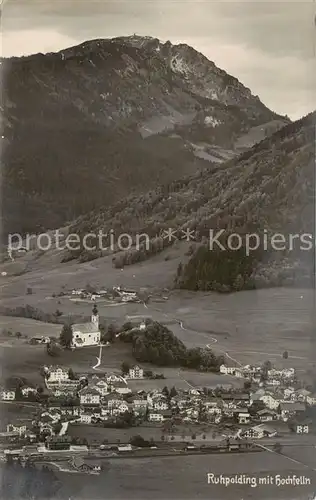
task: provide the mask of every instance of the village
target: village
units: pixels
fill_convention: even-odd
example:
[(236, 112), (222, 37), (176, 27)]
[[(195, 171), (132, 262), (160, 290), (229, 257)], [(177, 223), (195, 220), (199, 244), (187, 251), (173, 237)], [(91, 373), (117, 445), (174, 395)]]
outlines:
[[(243, 365), (222, 355), (223, 362), (217, 369), (219, 378), (224, 381), (213, 386), (194, 386), (184, 379), (187, 386), (172, 384), (163, 373), (154, 373), (153, 367), (122, 360), (119, 370), (106, 370), (102, 362), (103, 349), (109, 347), (127, 332), (146, 331), (150, 322), (143, 319), (113, 334), (111, 343), (102, 336), (97, 303), (102, 291), (95, 295), (82, 289), (73, 290), (71, 294), (94, 303), (89, 322), (64, 325), (59, 339), (60, 347), (76, 356), (76, 352), (84, 352), (86, 348), (96, 348), (96, 362), (89, 371), (76, 373), (75, 366), (55, 363), (40, 366), (41, 385), (29, 384), (26, 379), (18, 379), (15, 388), (5, 387), (0, 391), (1, 403), (31, 409), (32, 418), (24, 419), (15, 413), (0, 434), (0, 454), (3, 461), (27, 459), (49, 461), (54, 464), (68, 456), (67, 466), (63, 465), (65, 472), (84, 471), (90, 473), (100, 473), (100, 463), (88, 466), (82, 457), (96, 458), (128, 456), (163, 456), (176, 453), (206, 453), (263, 451), (267, 445), (276, 453), (280, 453), (289, 439), (298, 443), (302, 439), (315, 434), (316, 393), (305, 382), (301, 382), (295, 369), (289, 366), (281, 369), (274, 367), (270, 361), (265, 361), (258, 365)], [(138, 295), (132, 291), (123, 291), (118, 287), (118, 299), (139, 301)], [(48, 354), (57, 341), (48, 337), (42, 336), (34, 339), (39, 343), (46, 344)], [(158, 381), (162, 383), (153, 388), (148, 386), (146, 382)]]
[[(138, 381), (140, 387), (143, 380), (154, 375), (137, 365), (132, 366), (122, 363), (121, 373), (96, 373), (77, 376), (72, 369), (54, 365), (41, 367), (45, 391), (27, 385), (18, 387), (15, 391), (3, 389), (1, 393), (2, 402), (12, 403), (18, 401), (37, 405), (37, 417), (28, 426), (21, 422), (10, 422), (1, 434), (1, 441), (7, 448), (5, 456), (20, 455), (12, 450), (18, 445), (35, 445), (39, 454), (55, 450), (71, 450), (74, 444), (101, 450), (132, 451), (134, 447), (156, 449), (169, 443), (175, 446), (177, 442), (195, 449), (194, 443), (221, 441), (234, 442), (269, 440), (276, 449), (281, 449), (284, 436), (314, 433), (313, 416), (316, 405), (316, 394), (302, 387), (296, 377), (295, 370), (291, 368), (280, 370), (274, 369), (269, 361), (260, 366), (235, 367), (224, 364), (219, 368), (223, 378), (236, 377), (244, 379), (244, 389), (230, 389), (219, 386), (212, 390), (198, 387), (185, 390), (166, 386), (160, 390), (147, 391), (140, 389), (135, 392), (129, 387), (130, 381)], [(128, 429), (133, 431), (129, 440), (109, 438), (102, 440), (102, 429)], [(93, 435), (92, 429), (98, 429), (99, 440), (93, 439), (89, 442), (88, 436)], [(141, 435), (143, 430), (152, 435), (151, 439)], [(81, 438), (76, 437), (76, 428), (81, 428)], [(185, 428), (193, 429), (191, 436), (186, 434)]]
[(72, 289), (69, 294), (71, 299), (76, 299), (96, 301), (104, 299), (114, 300), (117, 302), (142, 302), (137, 291), (119, 286), (115, 286), (111, 289), (102, 288), (98, 290), (88, 284), (87, 288)]

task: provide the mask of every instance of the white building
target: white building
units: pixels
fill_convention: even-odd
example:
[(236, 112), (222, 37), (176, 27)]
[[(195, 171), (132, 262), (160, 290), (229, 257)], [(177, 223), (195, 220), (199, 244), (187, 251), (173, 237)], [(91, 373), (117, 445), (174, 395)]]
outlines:
[(123, 380), (123, 377), (114, 373), (110, 373), (110, 374), (105, 375), (105, 379), (108, 384), (110, 384), (114, 382), (118, 382)]
[(136, 397), (135, 397), (132, 403), (132, 405), (134, 412), (139, 413), (143, 413), (147, 410), (148, 404), (147, 400), (145, 399), (140, 399)]
[(102, 396), (106, 396), (109, 392), (109, 385), (106, 381), (102, 380), (100, 380), (93, 386), (95, 390), (97, 390), (101, 395)]
[(271, 378), (273, 379), (268, 379), (266, 382), (267, 385), (270, 386), (279, 386), (281, 385), (281, 381), (277, 379)]
[(143, 379), (144, 375), (144, 370), (140, 367), (137, 365), (135, 365), (135, 366), (129, 369), (129, 372), (128, 377), (132, 379)]
[(92, 414), (90, 413), (82, 413), (80, 416), (80, 422), (82, 423), (91, 424), (92, 418)]
[(285, 399), (289, 399), (296, 400), (297, 398), (296, 399), (295, 389), (292, 387), (288, 387), (283, 390), (284, 397)]
[(30, 394), (36, 395), (38, 393), (37, 389), (29, 386), (24, 386), (26, 387), (23, 387), (21, 391), (23, 396), (28, 396)]
[(112, 405), (111, 408), (111, 415), (116, 416), (126, 413), (129, 409), (128, 405), (125, 401), (121, 401), (118, 405)]
[(224, 364), (223, 363), (220, 367), (220, 373), (224, 375), (232, 375), (234, 376), (236, 371), (236, 367), (233, 367), (227, 366)]
[(99, 317), (98, 312), (95, 306), (92, 311), (91, 322), (71, 325), (73, 336), (72, 343), (73, 347), (83, 347), (90, 346), (99, 345), (100, 341), (101, 335), (99, 328)]
[(5, 390), (4, 388), (1, 393), (1, 399), (7, 401), (14, 400), (15, 398), (15, 391), (9, 390)]
[(316, 394), (311, 394), (306, 397), (306, 401), (308, 405), (312, 406), (316, 405)]
[(69, 379), (69, 370), (63, 367), (55, 366), (51, 366), (48, 370), (47, 382), (61, 382), (68, 381)]
[(93, 388), (85, 387), (80, 393), (80, 404), (86, 404), (99, 405), (100, 403), (100, 397), (101, 397), (99, 392)]
[(115, 407), (119, 407), (123, 401), (123, 398), (119, 395), (111, 394), (113, 395), (108, 395), (105, 399), (104, 397), (104, 401), (105, 405), (107, 403), (108, 408), (111, 409)]
[(130, 388), (127, 385), (125, 381), (119, 380), (121, 381), (113, 382), (111, 384), (111, 388), (112, 392), (116, 392), (119, 394), (129, 394), (132, 392)]
[(155, 398), (152, 403), (152, 404), (148, 406), (155, 410), (165, 411), (169, 409), (169, 405), (167, 401), (166, 400), (161, 398), (162, 399)]
[(156, 412), (150, 412), (148, 415), (148, 420), (152, 422), (162, 422), (164, 419), (164, 417), (162, 413)]
[(7, 427), (7, 433), (9, 433), (14, 432), (12, 433), (17, 433), (21, 436), (25, 435), (26, 431), (26, 425), (18, 425), (16, 426), (12, 424), (8, 424)]
[(266, 394), (259, 399), (266, 405), (266, 407), (272, 410), (276, 409), (278, 408), (280, 404), (280, 400), (279, 400), (275, 398), (271, 395), (267, 394)]
[(264, 437), (273, 437), (277, 435), (277, 431), (273, 428), (269, 426), (266, 424), (260, 424), (256, 426), (249, 429), (245, 431), (242, 431), (242, 437), (256, 439), (261, 439)]
[(275, 420), (277, 418), (277, 414), (275, 411), (267, 409), (264, 409), (259, 411), (258, 410), (257, 415), (258, 417), (261, 422), (267, 422)]
[(241, 410), (243, 411), (238, 411), (237, 416), (238, 414), (238, 420), (239, 424), (248, 424), (250, 421), (251, 416), (247, 410)]

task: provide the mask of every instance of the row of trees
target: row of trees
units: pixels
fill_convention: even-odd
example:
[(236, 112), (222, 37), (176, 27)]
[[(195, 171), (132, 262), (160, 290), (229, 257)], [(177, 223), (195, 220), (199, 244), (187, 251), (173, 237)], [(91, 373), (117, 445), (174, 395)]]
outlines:
[(19, 306), (14, 308), (4, 306), (0, 308), (0, 314), (8, 316), (28, 318), (47, 323), (62, 324), (62, 313), (58, 309), (53, 313), (47, 313), (42, 311), (27, 304), (27, 305), (23, 306)]

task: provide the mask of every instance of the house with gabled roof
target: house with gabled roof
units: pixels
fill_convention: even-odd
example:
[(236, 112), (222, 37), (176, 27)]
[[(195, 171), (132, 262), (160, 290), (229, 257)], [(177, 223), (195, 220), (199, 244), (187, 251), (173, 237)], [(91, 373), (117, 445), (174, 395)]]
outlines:
[(86, 387), (80, 391), (80, 404), (83, 405), (88, 405), (90, 404), (95, 405), (99, 405), (100, 403), (100, 398), (101, 398), (100, 394), (96, 389), (88, 387)]
[(123, 380), (123, 377), (120, 375), (112, 372), (112, 373), (105, 374), (105, 378), (106, 382), (110, 385), (114, 382), (118, 382)]
[(99, 392), (101, 396), (106, 396), (109, 392), (110, 389), (110, 385), (104, 380), (97, 380), (92, 386), (93, 388)]
[(261, 439), (265, 437), (273, 437), (277, 435), (277, 430), (272, 427), (266, 424), (261, 424), (246, 430), (240, 430), (238, 434), (239, 437), (254, 439)]
[(311, 406), (315, 406), (316, 404), (316, 394), (314, 393), (315, 394), (311, 394), (307, 396), (306, 397), (306, 403)]
[(84, 461), (82, 457), (79, 457), (73, 456), (71, 460), (70, 459), (70, 463), (75, 470), (82, 472), (99, 472), (101, 471), (101, 467), (97, 462), (90, 460), (89, 459), (89, 463)]
[(143, 379), (144, 377), (144, 372), (143, 368), (142, 368), (137, 365), (136, 365), (129, 369), (128, 378), (135, 379)]
[(278, 417), (277, 411), (271, 410), (267, 408), (268, 409), (263, 409), (258, 411), (257, 414), (258, 419), (262, 422), (266, 422), (276, 420)]
[(62, 366), (57, 366), (55, 365), (48, 367), (47, 374), (46, 378), (48, 383), (54, 382), (61, 383), (69, 380), (69, 369)]
[(19, 425), (15, 425), (11, 423), (9, 424), (8, 424), (6, 429), (7, 433), (15, 433), (19, 434), (20, 437), (25, 435), (27, 430), (26, 425), (23, 424)]
[(286, 421), (290, 418), (298, 413), (302, 413), (306, 410), (306, 406), (304, 403), (294, 402), (284, 402), (280, 403), (279, 411), (283, 420)]
[(296, 391), (296, 400), (299, 402), (306, 402), (306, 398), (311, 395), (311, 392), (307, 390), (304, 388), (303, 388)]
[(111, 382), (111, 390), (118, 393), (119, 394), (129, 394), (132, 392), (125, 381), (121, 380), (117, 381), (115, 381)]
[(264, 403), (268, 408), (273, 410), (278, 408), (280, 404), (280, 400), (273, 396), (272, 394), (267, 393), (261, 397), (260, 400), (264, 402)]
[(14, 390), (2, 389), (1, 394), (1, 399), (5, 401), (11, 401), (15, 399), (15, 392)]
[(118, 404), (112, 405), (110, 411), (111, 411), (111, 415), (116, 416), (118, 416), (125, 413), (129, 411), (129, 407), (127, 403), (123, 400)]
[(120, 395), (115, 393), (111, 393), (102, 398), (102, 403), (109, 408), (117, 407), (118, 406), (124, 401), (122, 395)]

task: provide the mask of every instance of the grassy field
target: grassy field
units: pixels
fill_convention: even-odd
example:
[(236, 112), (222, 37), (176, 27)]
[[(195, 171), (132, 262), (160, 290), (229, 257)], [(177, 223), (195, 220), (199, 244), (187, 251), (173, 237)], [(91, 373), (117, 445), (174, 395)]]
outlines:
[[(0, 314), (0, 339), (4, 338), (1, 333), (4, 329), (6, 330), (10, 330), (14, 333), (19, 332), (22, 334), (22, 337), (27, 337), (28, 339), (34, 336), (41, 336), (58, 337), (62, 328), (61, 325), (51, 324), (41, 322), (26, 318), (22, 318), (6, 316), (1, 316)], [(8, 339), (6, 335), (4, 339)]]
[[(159, 499), (190, 500), (194, 498), (224, 500), (248, 499), (265, 500), (306, 500), (315, 489), (316, 479), (315, 471), (305, 468), (301, 465), (290, 461), (284, 456), (267, 452), (253, 454), (174, 457), (149, 459), (145, 458), (135, 460), (128, 457), (119, 460), (107, 459), (102, 461), (107, 472), (98, 476), (77, 475), (74, 482), (74, 475), (60, 474), (66, 492), (77, 500), (84, 500), (91, 498), (98, 500), (103, 499), (106, 491), (107, 498), (119, 500), (136, 500)], [(312, 485), (297, 487), (290, 486), (279, 487), (274, 485), (268, 486), (260, 486), (253, 488), (249, 485), (238, 484), (228, 486), (207, 484), (207, 473), (227, 476), (244, 475), (251, 477), (261, 478), (267, 476), (275, 476), (279, 474), (283, 477), (294, 474), (310, 478)]]
[[(299, 370), (302, 378), (309, 381), (315, 378), (316, 345), (313, 327), (314, 317), (314, 296), (311, 290), (305, 290), (276, 288), (225, 295), (213, 293), (173, 292), (166, 302), (150, 302), (147, 308), (142, 304), (130, 304), (112, 305), (105, 302), (98, 305), (101, 319), (109, 323), (115, 322), (121, 324), (131, 317), (150, 317), (165, 324), (189, 347), (209, 345), (217, 354), (225, 354), (231, 363), (261, 363), (268, 359), (278, 367), (292, 366)], [(119, 284), (133, 288), (147, 287), (151, 289), (171, 285), (173, 278), (173, 272), (179, 260), (183, 258), (186, 248), (181, 244), (178, 249), (167, 250), (149, 261), (119, 270), (113, 268), (110, 256), (82, 264), (74, 262), (60, 265), (60, 255), (51, 252), (37, 258), (27, 255), (14, 263), (3, 265), (9, 275), (0, 277), (0, 290), (3, 305), (11, 307), (29, 304), (46, 312), (61, 311), (65, 320), (72, 316), (90, 316), (93, 303), (73, 301), (66, 297), (52, 298), (52, 294), (74, 287), (83, 287), (87, 284), (110, 287)], [(21, 341), (1, 339), (2, 343), (2, 363), (4, 372), (21, 372), (33, 376), (41, 364), (48, 363), (71, 364), (76, 372), (89, 371), (94, 365), (99, 351), (95, 348), (64, 354), (58, 359), (48, 358), (41, 347), (28, 347)], [(1, 317), (0, 326), (19, 331), (24, 335), (58, 335), (61, 327), (57, 325), (49, 325), (20, 318), (9, 318)], [(170, 380), (169, 385), (210, 385), (223, 382), (223, 378), (216, 375), (181, 373), (177, 370), (154, 368), (155, 372), (165, 372)], [(117, 346), (103, 350), (101, 370), (119, 369), (123, 360), (133, 362), (129, 351)], [(142, 387), (158, 387), (166, 381), (142, 381)], [(14, 269), (24, 265), (25, 273), (19, 276), (10, 276)], [(288, 351), (290, 357), (286, 360), (282, 358), (283, 351)], [(26, 294), (27, 287), (31, 287), (33, 292), (30, 296)], [(228, 381), (234, 383), (234, 378)]]
[[(12, 375), (25, 377), (30, 383), (43, 385), (43, 380), (40, 374), (40, 367), (44, 365), (57, 364), (61, 366), (70, 367), (78, 374), (100, 374), (113, 371), (120, 372), (122, 361), (126, 361), (133, 365), (135, 361), (131, 353), (131, 345), (119, 342), (107, 347), (102, 348), (102, 362), (97, 370), (92, 370), (96, 362), (96, 358), (99, 354), (99, 347), (77, 349), (73, 351), (65, 350), (57, 357), (52, 357), (47, 354), (45, 345), (28, 345), (24, 339), (9, 339), (1, 346), (1, 359), (2, 373), (4, 378)], [(151, 369), (154, 373), (164, 373), (165, 379), (139, 380), (129, 381), (129, 385), (132, 390), (146, 390), (161, 389), (166, 385), (170, 387), (174, 386), (179, 389), (187, 389), (193, 386), (215, 386), (219, 384), (230, 384), (241, 387), (242, 382), (232, 377), (218, 375), (212, 373), (208, 374), (174, 368), (156, 367), (149, 364), (141, 364), (146, 369)]]
[(31, 423), (35, 418), (38, 412), (39, 407), (35, 405), (26, 404), (22, 403), (12, 403), (0, 402), (1, 429), (6, 431), (6, 424), (11, 423), (16, 424), (21, 423), (25, 424), (29, 427)]

